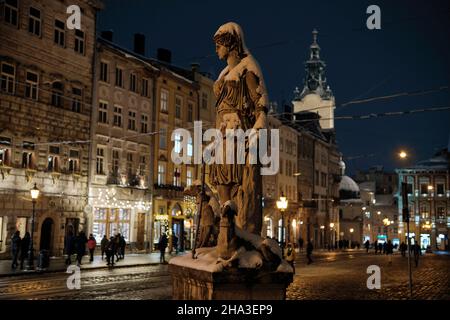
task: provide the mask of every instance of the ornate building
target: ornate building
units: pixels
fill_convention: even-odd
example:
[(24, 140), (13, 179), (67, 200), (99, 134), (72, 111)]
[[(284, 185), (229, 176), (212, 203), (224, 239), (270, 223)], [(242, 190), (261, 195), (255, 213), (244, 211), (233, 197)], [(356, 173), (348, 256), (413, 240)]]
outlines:
[(399, 230), (402, 236), (402, 240), (406, 241), (407, 227), (402, 214), (403, 204), (401, 192), (401, 182), (407, 183), (408, 203), (410, 215), (410, 236), (412, 239), (412, 243), (418, 242), (423, 249), (429, 247), (433, 250), (449, 250), (450, 207), (450, 142), (449, 146), (437, 153), (430, 159), (418, 162), (416, 165), (404, 168), (396, 169), (399, 183), (397, 196), (398, 200)]
[(94, 100), (94, 110), (92, 120), (92, 134), (89, 194), (89, 229), (99, 243), (105, 234), (108, 238), (120, 232), (131, 246), (137, 250), (148, 249), (151, 237), (152, 188), (152, 158), (153, 150), (151, 129), (154, 98), (154, 84), (159, 72), (157, 68), (145, 61), (145, 39), (143, 35), (135, 34), (134, 51), (127, 50), (112, 43), (112, 32), (102, 32), (103, 38), (98, 38), (95, 65)]
[[(88, 187), (88, 172), (92, 87), (92, 63), (94, 55), (96, 13), (101, 7), (101, 2), (84, 0), (47, 2), (26, 0), (21, 1), (10, 0), (1, 2), (0, 38), (0, 174), (0, 257), (9, 256), (10, 237), (15, 230), (19, 230), (23, 238), (25, 231), (31, 231), (32, 209), (30, 190), (35, 184), (41, 192), (36, 204), (36, 214), (34, 222), (34, 248), (49, 250), (51, 255), (59, 255), (63, 253), (65, 230), (72, 229), (76, 230), (85, 228)], [(66, 12), (68, 5), (77, 5), (82, 9), (81, 29), (69, 30), (65, 24), (69, 16)]]

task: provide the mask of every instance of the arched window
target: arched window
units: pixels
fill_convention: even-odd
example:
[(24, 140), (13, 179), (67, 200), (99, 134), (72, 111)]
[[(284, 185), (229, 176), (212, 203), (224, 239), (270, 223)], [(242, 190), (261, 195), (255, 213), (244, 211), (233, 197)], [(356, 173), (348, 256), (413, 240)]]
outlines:
[(272, 218), (268, 217), (265, 218), (266, 224), (266, 236), (270, 238), (274, 237), (273, 236), (273, 222)]

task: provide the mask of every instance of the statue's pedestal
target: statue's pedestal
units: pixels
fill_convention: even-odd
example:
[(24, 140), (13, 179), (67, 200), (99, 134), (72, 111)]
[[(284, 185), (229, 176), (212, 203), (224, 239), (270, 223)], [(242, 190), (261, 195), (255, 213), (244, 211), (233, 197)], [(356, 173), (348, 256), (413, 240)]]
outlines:
[(293, 272), (265, 272), (254, 269), (234, 269), (218, 272), (202, 269), (198, 269), (192, 266), (184, 266), (177, 264), (169, 264), (169, 271), (172, 277), (173, 293), (173, 299), (178, 300), (284, 300), (286, 295), (286, 289), (293, 279)]

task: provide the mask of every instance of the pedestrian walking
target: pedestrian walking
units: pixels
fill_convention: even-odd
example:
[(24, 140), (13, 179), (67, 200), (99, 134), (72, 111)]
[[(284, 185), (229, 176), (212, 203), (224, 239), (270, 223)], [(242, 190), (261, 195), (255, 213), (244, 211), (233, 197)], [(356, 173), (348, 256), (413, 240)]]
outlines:
[(20, 249), (21, 240), (20, 235), (20, 231), (17, 230), (13, 235), (11, 238), (11, 246), (12, 262), (12, 266), (11, 264), (12, 269), (16, 269), (18, 265), (18, 260)]
[(174, 234), (173, 233), (172, 240), (172, 249), (175, 248), (175, 251), (177, 255), (178, 253), (178, 237)]
[(390, 239), (386, 244), (386, 254), (388, 258), (388, 263), (391, 264), (392, 264), (393, 247), (393, 245)]
[(308, 261), (307, 264), (311, 264), (313, 262), (311, 258), (313, 250), (313, 246), (310, 240), (308, 240), (306, 249), (306, 253)]
[(285, 250), (285, 259), (291, 266), (293, 270), (293, 274), (295, 275), (295, 268), (294, 264), (295, 260), (295, 250), (292, 244), (290, 243), (288, 243), (287, 247)]
[(301, 253), (303, 251), (303, 247), (304, 241), (302, 237), (300, 237), (298, 241), (300, 250)]
[(106, 253), (107, 265), (113, 267), (114, 265), (114, 259), (116, 248), (116, 241), (114, 237), (110, 237), (110, 241), (109, 239), (107, 246), (106, 244)]
[(378, 250), (381, 255), (383, 250), (383, 245), (384, 244), (380, 243), (378, 245)]
[(378, 252), (378, 242), (376, 239), (374, 243), (375, 254), (379, 253)]
[(403, 241), (400, 245), (400, 248), (401, 254), (404, 258), (405, 257), (407, 248), (407, 246)]
[(90, 256), (90, 262), (93, 262), (94, 258), (94, 252), (97, 244), (95, 238), (94, 239), (93, 234), (90, 234), (89, 238), (87, 242), (87, 245), (89, 250)]
[(121, 234), (119, 233), (114, 237), (115, 245), (115, 251), (116, 261), (117, 263), (120, 259), (120, 238)]
[(366, 240), (365, 244), (366, 252), (367, 254), (369, 252), (370, 244), (369, 240)]
[(158, 246), (159, 246), (160, 254), (160, 263), (166, 263), (165, 258), (165, 251), (168, 243), (168, 239), (166, 234), (164, 232), (160, 238)]
[(419, 259), (419, 258), (421, 254), (421, 250), (420, 245), (416, 242), (413, 246), (414, 256), (415, 266), (418, 267)]
[(123, 235), (120, 235), (119, 238), (119, 243), (120, 253), (119, 255), (121, 259), (124, 259), (125, 254), (126, 242), (126, 241)]
[(101, 249), (101, 257), (102, 257), (101, 259), (103, 260), (106, 250), (106, 248), (108, 244), (109, 241), (108, 240), (106, 235), (105, 234), (101, 241), (100, 245)]
[(27, 257), (28, 254), (31, 237), (29, 232), (26, 232), (24, 237), (21, 241), (20, 248), (21, 246), (20, 253), (20, 269), (23, 270), (24, 266), (24, 262)]
[(77, 257), (77, 265), (80, 266), (81, 264), (82, 257), (85, 255), (86, 251), (86, 244), (88, 240), (84, 232), (85, 231), (81, 231), (75, 240), (75, 244)]
[(71, 256), (75, 251), (75, 238), (72, 231), (70, 229), (67, 234), (65, 238), (65, 245), (64, 243), (65, 250), (67, 257), (65, 262), (67, 266), (71, 264)]

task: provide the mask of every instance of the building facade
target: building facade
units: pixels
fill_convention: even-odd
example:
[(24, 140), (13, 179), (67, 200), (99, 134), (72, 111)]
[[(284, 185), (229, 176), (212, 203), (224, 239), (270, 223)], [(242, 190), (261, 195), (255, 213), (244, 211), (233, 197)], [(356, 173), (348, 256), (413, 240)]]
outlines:
[[(94, 55), (96, 12), (102, 7), (99, 1), (54, 1), (48, 2), (25, 0), (21, 1), (9, 0), (1, 2), (0, 37), (0, 62), (1, 66), (0, 93), (0, 257), (8, 257), (11, 235), (17, 230), (24, 236), (25, 232), (31, 232), (32, 208), (30, 190), (35, 184), (41, 192), (36, 204), (33, 240), (35, 250), (48, 250), (52, 256), (63, 254), (65, 232), (70, 229), (81, 230), (86, 228), (86, 215), (88, 187), (88, 172), (92, 87), (92, 63)], [(67, 17), (66, 8), (74, 3), (82, 9), (81, 29), (69, 30), (66, 24)]]
[(397, 196), (398, 200), (399, 232), (401, 232), (402, 240), (407, 241), (407, 225), (403, 218), (402, 210), (404, 205), (401, 192), (401, 182), (407, 183), (407, 188), (408, 206), (410, 214), (409, 226), (412, 243), (419, 243), (422, 249), (430, 248), (432, 250), (449, 250), (450, 205), (450, 158), (449, 147), (437, 153), (430, 159), (422, 161), (411, 167), (396, 169), (399, 184)]
[(133, 249), (140, 250), (149, 249), (151, 240), (152, 200), (153, 148), (151, 131), (155, 83), (159, 70), (144, 60), (145, 52), (138, 50), (145, 47), (145, 39), (140, 35), (135, 35), (135, 53), (112, 44), (112, 34), (107, 33), (97, 40), (95, 66), (94, 98), (91, 131), (91, 153), (89, 191), (89, 229), (99, 243), (105, 234), (108, 238), (120, 233)]

